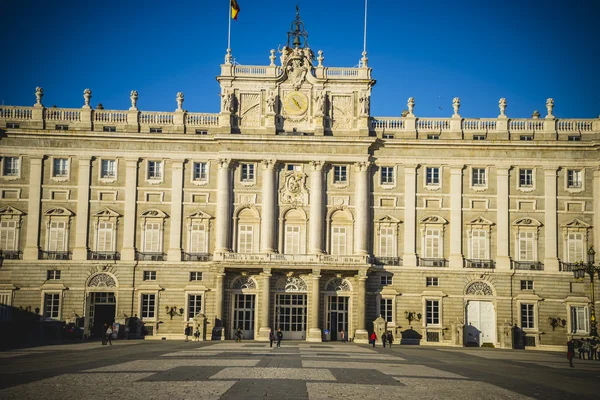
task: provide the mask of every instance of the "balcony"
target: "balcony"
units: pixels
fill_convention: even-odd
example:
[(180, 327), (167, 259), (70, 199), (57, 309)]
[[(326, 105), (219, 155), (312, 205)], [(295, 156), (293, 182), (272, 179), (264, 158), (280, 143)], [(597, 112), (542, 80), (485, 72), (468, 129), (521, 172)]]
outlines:
[(445, 259), (441, 258), (421, 258), (419, 259), (419, 263), (418, 265), (422, 267), (447, 267), (449, 262)]
[(1, 250), (0, 253), (0, 258), (4, 260), (18, 260), (22, 259), (22, 252), (17, 250)]
[(164, 261), (165, 259), (165, 254), (160, 252), (137, 252), (136, 255), (136, 260), (139, 261)]
[(378, 265), (398, 266), (402, 266), (403, 265), (403, 261), (401, 257), (373, 257), (373, 264)]
[(512, 264), (512, 269), (517, 270), (532, 270), (541, 271), (545, 268), (543, 268), (543, 263), (536, 261), (513, 261)]
[(184, 256), (183, 261), (190, 261), (203, 262), (212, 261), (213, 256), (209, 253), (184, 253)]
[(466, 259), (465, 261), (464, 268), (488, 269), (494, 269), (495, 267), (495, 262), (491, 260), (476, 260)]
[(116, 252), (89, 252), (89, 259), (92, 260), (120, 260), (120, 253)]
[(579, 267), (580, 267), (581, 264), (579, 263), (570, 263), (560, 262), (559, 267), (561, 272), (571, 272), (575, 269)]
[(213, 260), (219, 262), (237, 262), (239, 261), (249, 263), (264, 263), (266, 262), (294, 264), (312, 264), (316, 263), (323, 264), (369, 264), (369, 256), (363, 255), (338, 255), (316, 254), (304, 254), (252, 253), (215, 253)]
[(70, 260), (71, 258), (71, 253), (67, 251), (41, 251), (41, 259), (44, 260)]

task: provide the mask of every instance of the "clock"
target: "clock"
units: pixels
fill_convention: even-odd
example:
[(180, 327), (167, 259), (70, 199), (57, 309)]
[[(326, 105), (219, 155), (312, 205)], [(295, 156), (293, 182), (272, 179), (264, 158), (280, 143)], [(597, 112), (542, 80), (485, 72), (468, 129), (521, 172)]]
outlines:
[(293, 115), (298, 116), (303, 114), (307, 111), (308, 107), (308, 99), (307, 95), (301, 92), (297, 91), (288, 92), (284, 97), (283, 105), (285, 110), (289, 115)]

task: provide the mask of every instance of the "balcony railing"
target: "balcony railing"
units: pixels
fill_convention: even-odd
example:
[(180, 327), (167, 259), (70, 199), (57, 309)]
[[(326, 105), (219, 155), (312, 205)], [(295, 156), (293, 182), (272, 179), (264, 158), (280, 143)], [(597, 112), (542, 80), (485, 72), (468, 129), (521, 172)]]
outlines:
[(208, 253), (184, 253), (184, 257), (183, 260), (186, 261), (192, 261), (203, 262), (212, 261), (213, 257), (212, 254)]
[(489, 269), (494, 269), (495, 267), (495, 262), (491, 260), (476, 260), (466, 259), (465, 262), (464, 267), (467, 268)]
[(89, 259), (92, 260), (120, 260), (120, 253), (116, 252), (90, 252), (89, 255)]
[(22, 259), (22, 252), (17, 250), (0, 250), (0, 258), (4, 260), (17, 260)]
[(543, 263), (535, 261), (513, 261), (512, 264), (512, 268), (516, 270), (536, 270), (540, 271), (544, 269), (543, 267)]
[(559, 267), (561, 272), (571, 272), (575, 269), (579, 267), (582, 264), (578, 263), (570, 263), (560, 262)]
[(377, 265), (402, 266), (403, 265), (403, 261), (401, 257), (374, 257), (373, 259), (373, 263)]
[(165, 257), (165, 254), (160, 252), (137, 252), (136, 255), (136, 260), (141, 261), (164, 261)]
[(71, 253), (67, 251), (41, 251), (41, 259), (44, 260), (70, 260), (71, 258)]
[(419, 261), (419, 266), (424, 267), (446, 267), (448, 266), (448, 262), (446, 259), (440, 258), (420, 258)]
[(262, 263), (263, 262), (274, 262), (297, 263), (320, 263), (343, 264), (365, 264), (369, 263), (369, 256), (347, 255), (308, 254), (279, 254), (275, 253), (271, 254), (253, 253), (216, 253), (214, 256), (214, 261), (227, 262), (237, 261)]

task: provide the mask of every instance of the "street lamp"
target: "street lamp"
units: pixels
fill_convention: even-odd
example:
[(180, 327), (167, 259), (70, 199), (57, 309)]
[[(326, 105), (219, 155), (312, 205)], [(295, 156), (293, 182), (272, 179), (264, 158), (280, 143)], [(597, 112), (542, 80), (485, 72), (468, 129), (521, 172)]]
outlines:
[(574, 277), (579, 280), (584, 280), (586, 272), (590, 277), (591, 301), (590, 312), (591, 328), (590, 333), (592, 337), (598, 337), (597, 325), (595, 313), (595, 300), (594, 277), (595, 273), (598, 273), (600, 278), (600, 266), (594, 266), (595, 256), (595, 251), (591, 245), (587, 253), (587, 264), (582, 262), (579, 265), (579, 266), (573, 269)]

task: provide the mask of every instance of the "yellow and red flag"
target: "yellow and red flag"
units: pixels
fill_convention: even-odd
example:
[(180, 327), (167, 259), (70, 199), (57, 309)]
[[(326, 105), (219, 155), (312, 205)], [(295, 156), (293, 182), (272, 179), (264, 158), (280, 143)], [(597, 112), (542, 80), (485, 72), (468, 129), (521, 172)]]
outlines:
[(231, 18), (235, 20), (237, 20), (237, 17), (240, 11), (240, 8), (237, 2), (237, 0), (232, 0), (230, 1), (231, 7)]

